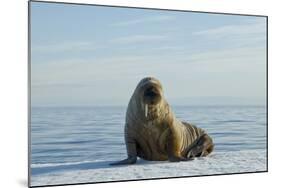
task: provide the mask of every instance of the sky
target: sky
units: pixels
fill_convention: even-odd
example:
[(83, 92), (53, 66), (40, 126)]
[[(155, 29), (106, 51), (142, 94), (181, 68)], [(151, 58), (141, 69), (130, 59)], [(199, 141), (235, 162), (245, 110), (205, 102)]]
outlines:
[(264, 105), (266, 101), (266, 17), (260, 17), (202, 13), (158, 10), (77, 5), (31, 2), (31, 100), (32, 106), (76, 106), (90, 105), (94, 106), (113, 105), (127, 105), (130, 98), (136, 86), (141, 79), (147, 76), (153, 76), (160, 80), (163, 86), (165, 97), (171, 105)]

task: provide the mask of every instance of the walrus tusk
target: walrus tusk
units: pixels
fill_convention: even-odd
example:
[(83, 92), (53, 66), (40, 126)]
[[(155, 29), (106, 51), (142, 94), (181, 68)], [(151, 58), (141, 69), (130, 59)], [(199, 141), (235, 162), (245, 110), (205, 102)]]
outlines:
[(145, 117), (147, 117), (148, 113), (148, 106), (149, 105), (145, 104)]

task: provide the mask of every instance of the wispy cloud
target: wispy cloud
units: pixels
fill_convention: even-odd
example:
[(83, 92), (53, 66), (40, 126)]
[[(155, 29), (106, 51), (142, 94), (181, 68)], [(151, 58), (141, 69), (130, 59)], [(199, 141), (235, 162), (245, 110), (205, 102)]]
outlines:
[[(145, 55), (140, 55), (132, 54), (86, 59), (80, 58), (61, 61), (52, 61), (47, 63), (35, 64), (33, 65), (32, 74), (32, 82), (34, 87), (45, 86), (49, 87), (53, 85), (58, 86), (67, 86), (71, 83), (76, 87), (88, 86), (91, 82), (98, 82), (102, 79), (111, 80), (127, 78), (134, 75), (140, 75), (143, 73), (160, 73), (164, 75), (170, 75), (171, 71), (177, 71), (178, 75), (185, 75), (187, 70), (193, 72), (203, 72), (207, 74), (213, 72), (222, 71), (230, 73), (241, 70), (246, 71), (251, 70), (251, 72), (262, 71), (261, 66), (265, 58), (265, 49), (260, 47), (252, 48), (227, 49), (219, 51), (212, 51), (193, 54), (189, 55), (181, 54), (174, 54), (164, 53), (160, 55), (157, 53), (153, 53)], [(173, 77), (177, 77), (177, 75), (173, 75)]]
[(244, 47), (248, 47), (265, 46), (266, 36), (266, 24), (265, 20), (261, 20), (257, 21), (246, 21), (238, 23), (229, 24), (198, 31), (192, 33), (192, 36), (206, 42), (207, 45), (212, 45), (212, 48), (221, 47), (230, 49), (234, 49)]
[[(48, 26), (43, 20), (53, 19), (43, 14), (38, 15), (34, 23), (32, 50), (32, 67), (31, 72), (32, 102), (38, 104), (56, 104), (60, 105), (71, 104), (99, 104), (115, 102), (119, 104), (126, 104), (138, 81), (145, 76), (151, 75), (160, 79), (165, 88), (165, 96), (172, 98), (177, 98), (197, 96), (232, 96), (237, 97), (250, 96), (265, 96), (265, 85), (266, 45), (265, 40), (266, 34), (265, 19), (252, 17), (222, 16), (211, 17), (203, 14), (173, 14), (150, 13), (143, 15), (138, 12), (125, 11), (105, 14), (90, 10), (80, 15), (73, 20), (79, 22), (83, 29), (75, 28), (72, 32), (68, 32), (72, 24), (66, 20), (72, 20), (71, 14), (60, 18), (59, 22), (48, 22)], [(47, 25), (52, 35), (46, 35), (45, 29)], [(73, 31), (80, 38), (73, 38)], [(99, 18), (98, 22), (93, 22), (93, 18)], [(43, 37), (48, 41), (42, 41)]]
[(124, 44), (138, 43), (145, 42), (159, 41), (163, 40), (167, 40), (169, 38), (165, 35), (132, 35), (130, 36), (120, 37), (112, 40), (113, 43)]
[[(32, 73), (32, 86), (33, 96), (38, 96), (38, 102), (44, 96), (51, 101), (66, 101), (65, 103), (72, 102), (72, 99), (76, 99), (80, 102), (85, 100), (90, 101), (94, 104), (100, 103), (101, 98), (106, 98), (105, 102), (112, 98), (112, 92), (119, 103), (126, 103), (137, 82), (143, 77), (149, 75), (153, 75), (160, 79), (164, 83), (166, 90), (166, 95), (173, 97), (194, 96), (203, 94), (216, 96), (217, 94), (229, 96), (262, 95), (262, 86), (264, 82), (264, 75), (265, 49), (261, 47), (254, 48), (227, 49), (220, 51), (213, 51), (188, 55), (178, 55), (167, 53), (158, 54), (150, 53), (143, 55), (131, 54), (115, 56), (110, 56), (87, 59), (80, 57), (80, 59), (72, 59), (61, 61), (55, 61), (37, 64), (33, 64)], [(174, 83), (187, 83), (196, 89), (192, 91), (187, 88), (181, 88), (180, 95), (178, 85)], [(117, 85), (119, 89), (113, 89), (109, 86), (113, 83)], [(256, 83), (260, 84), (257, 87), (252, 85)], [(229, 88), (226, 90), (220, 88)], [(196, 86), (192, 86), (196, 82)], [(126, 79), (126, 84), (123, 83)]]
[(122, 21), (115, 23), (111, 24), (111, 26), (116, 26), (118, 27), (127, 26), (139, 24), (146, 23), (152, 23), (159, 22), (170, 21), (174, 19), (174, 17), (172, 16), (163, 15), (159, 16), (155, 16), (142, 18), (134, 19), (126, 21)]
[(40, 84), (36, 83), (34, 84), (33, 82), (32, 87), (33, 88), (49, 88), (47, 87), (52, 88), (57, 87), (62, 88), (73, 87), (77, 88), (84, 87), (88, 87), (92, 85), (88, 84), (78, 83), (73, 83), (69, 82), (71, 83), (40, 83), (42, 84), (38, 83)]
[(199, 31), (194, 32), (193, 35), (194, 35), (211, 38), (215, 38), (215, 39), (227, 36), (240, 35), (247, 35), (264, 34), (261, 36), (265, 36), (266, 29), (265, 25), (265, 21), (260, 21), (258, 22), (254, 22), (250, 23), (236, 24), (226, 25)]
[(95, 50), (102, 47), (100, 46), (98, 46), (91, 42), (85, 41), (76, 41), (72, 42), (65, 42), (49, 44), (42, 45), (32, 44), (31, 47), (32, 52), (44, 53), (46, 52), (51, 53), (62, 52), (81, 51), (88, 51)]

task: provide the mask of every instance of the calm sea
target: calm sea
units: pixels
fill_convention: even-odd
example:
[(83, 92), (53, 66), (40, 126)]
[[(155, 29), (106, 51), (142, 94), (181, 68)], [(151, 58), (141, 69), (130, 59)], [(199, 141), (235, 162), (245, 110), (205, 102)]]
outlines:
[[(124, 141), (124, 126), (126, 107), (119, 107), (33, 107), (31, 111), (31, 162), (33, 167), (72, 163), (78, 163), (86, 161), (98, 161), (111, 160), (109, 161), (119, 160), (126, 157), (126, 151)], [(215, 151), (228, 151), (247, 150), (266, 149), (266, 132), (267, 128), (266, 119), (266, 110), (265, 106), (173, 106), (173, 110), (178, 118), (193, 123), (207, 131), (213, 139), (215, 144)]]

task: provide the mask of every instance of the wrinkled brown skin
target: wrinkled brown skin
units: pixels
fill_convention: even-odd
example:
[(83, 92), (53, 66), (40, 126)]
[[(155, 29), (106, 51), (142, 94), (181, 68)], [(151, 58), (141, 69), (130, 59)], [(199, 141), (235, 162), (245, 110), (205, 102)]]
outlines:
[[(152, 77), (149, 77), (142, 79), (136, 88), (131, 98), (127, 108), (125, 130), (125, 139), (128, 158), (110, 165), (119, 165), (132, 164), (136, 163), (138, 157), (146, 160), (155, 161), (163, 161), (168, 160), (173, 162), (190, 160), (196, 157), (206, 156), (213, 151), (214, 146), (212, 140), (205, 131), (195, 126), (188, 123), (179, 121), (175, 116), (163, 95), (163, 90), (160, 82), (156, 79)], [(145, 112), (145, 106), (147, 103), (147, 115)]]

